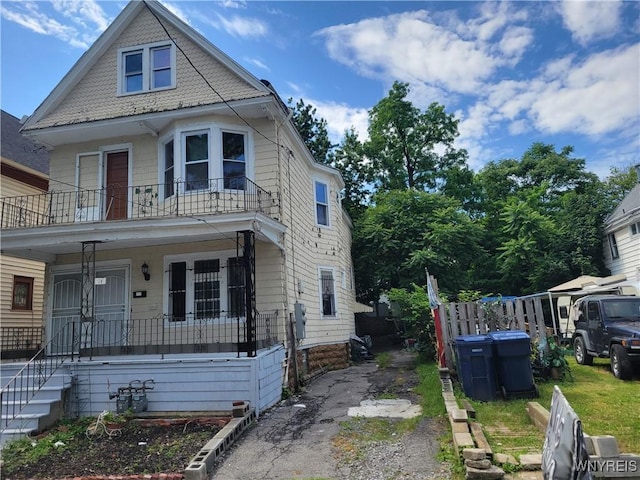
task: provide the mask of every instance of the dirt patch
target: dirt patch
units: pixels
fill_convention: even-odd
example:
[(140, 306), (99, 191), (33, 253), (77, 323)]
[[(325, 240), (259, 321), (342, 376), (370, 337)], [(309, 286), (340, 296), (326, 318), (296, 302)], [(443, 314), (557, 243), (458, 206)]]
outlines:
[[(28, 479), (60, 479), (68, 477), (82, 477), (134, 475), (158, 473), (182, 473), (196, 453), (228, 422), (228, 418), (185, 418), (169, 420), (140, 420), (134, 419), (118, 425), (108, 425), (108, 430), (87, 435), (86, 429), (92, 425), (91, 418), (61, 425), (40, 436), (4, 447), (2, 478), (19, 480)], [(35, 450), (48, 447), (48, 453), (40, 458), (34, 459)]]

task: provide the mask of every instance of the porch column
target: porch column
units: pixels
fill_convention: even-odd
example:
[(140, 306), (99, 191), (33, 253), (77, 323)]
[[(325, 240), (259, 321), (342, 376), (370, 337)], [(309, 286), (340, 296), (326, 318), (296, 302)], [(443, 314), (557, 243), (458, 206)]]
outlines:
[(97, 242), (93, 241), (91, 242), (82, 242), (82, 273), (81, 309), (80, 316), (81, 322), (93, 321), (94, 317), (95, 277), (95, 246)]
[(244, 267), (245, 289), (246, 340), (247, 355), (254, 358), (257, 353), (257, 346), (255, 316), (256, 305), (255, 284), (255, 236), (254, 231), (243, 231), (243, 259)]

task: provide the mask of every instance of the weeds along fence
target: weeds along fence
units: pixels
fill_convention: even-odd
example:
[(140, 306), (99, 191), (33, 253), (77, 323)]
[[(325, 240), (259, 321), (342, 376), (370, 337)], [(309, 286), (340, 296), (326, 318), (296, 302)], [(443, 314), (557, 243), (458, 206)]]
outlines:
[(546, 325), (541, 297), (521, 298), (500, 300), (488, 303), (476, 302), (443, 304), (439, 306), (442, 335), (447, 368), (455, 369), (455, 339), (462, 335), (479, 335), (494, 331), (519, 330), (527, 332), (531, 338), (532, 344), (549, 335)]

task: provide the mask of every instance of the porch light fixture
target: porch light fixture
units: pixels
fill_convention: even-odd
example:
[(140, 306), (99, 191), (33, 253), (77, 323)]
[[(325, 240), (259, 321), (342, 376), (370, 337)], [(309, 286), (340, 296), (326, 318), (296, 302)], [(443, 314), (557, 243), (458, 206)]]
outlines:
[(150, 280), (149, 267), (147, 263), (145, 262), (144, 262), (141, 267), (141, 270), (144, 277), (145, 281), (149, 281)]

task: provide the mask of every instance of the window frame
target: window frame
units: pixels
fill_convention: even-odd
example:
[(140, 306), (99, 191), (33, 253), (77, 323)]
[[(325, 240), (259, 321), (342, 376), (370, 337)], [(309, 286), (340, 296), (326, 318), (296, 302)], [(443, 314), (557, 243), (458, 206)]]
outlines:
[(615, 237), (615, 233), (609, 233), (608, 236), (608, 241), (610, 254), (612, 259), (614, 260), (619, 258), (619, 252), (616, 239)]
[[(318, 286), (320, 306), (320, 312), (321, 318), (330, 318), (334, 319), (338, 318), (338, 311), (337, 290), (335, 268), (327, 266), (318, 266)], [(329, 314), (325, 314), (324, 304), (325, 302), (323, 288), (323, 272), (327, 272), (331, 274), (332, 286), (333, 291), (332, 296), (333, 300), (332, 304), (333, 312)]]
[[(177, 194), (188, 194), (200, 192), (206, 189), (186, 188), (186, 138), (191, 135), (208, 133), (208, 180), (221, 180), (221, 184), (216, 184), (215, 187), (223, 191), (235, 192), (247, 190), (246, 182), (239, 188), (227, 187), (228, 183), (224, 176), (224, 152), (223, 137), (225, 133), (242, 135), (244, 151), (244, 178), (254, 181), (254, 155), (253, 136), (250, 129), (235, 125), (212, 123), (198, 123), (180, 127), (162, 136), (158, 142), (158, 183), (164, 186), (167, 182), (165, 176), (167, 161), (166, 147), (172, 141), (174, 142), (173, 151), (173, 183), (180, 182), (178, 188), (168, 189), (163, 189), (162, 198), (167, 199)], [(208, 182), (207, 188), (212, 187)]]
[[(313, 191), (314, 209), (315, 225), (321, 228), (331, 228), (331, 213), (330, 190), (330, 184), (328, 180), (321, 178), (315, 177), (317, 178), (313, 178), (313, 186), (312, 184)], [(323, 185), (325, 188), (326, 202), (320, 202), (318, 198), (317, 191), (317, 185)], [(326, 210), (326, 224), (319, 221), (318, 208), (322, 205)]]
[(640, 221), (636, 222), (632, 222), (629, 227), (630, 235), (633, 236), (640, 234)]
[[(26, 311), (33, 311), (34, 277), (15, 275), (13, 277), (13, 282), (11, 302), (12, 302), (11, 310)], [(18, 303), (16, 301), (17, 288), (21, 286), (26, 286), (27, 291), (26, 292), (24, 304)]]
[[(176, 89), (176, 48), (174, 42), (163, 41), (141, 45), (137, 45), (118, 49), (117, 66), (117, 96), (126, 96), (173, 89)], [(164, 70), (168, 68), (155, 69), (152, 61), (153, 51), (169, 47), (169, 54), (170, 84), (165, 86), (153, 87), (154, 75), (155, 71)], [(133, 91), (127, 91), (127, 85), (126, 58), (139, 52), (142, 56), (141, 79), (141, 89)]]
[[(225, 323), (239, 320), (243, 322), (246, 318), (246, 310), (239, 316), (231, 316), (231, 294), (230, 287), (237, 289), (237, 285), (230, 285), (229, 272), (230, 261), (235, 258), (243, 259), (242, 255), (238, 257), (236, 251), (226, 251), (201, 252), (189, 254), (168, 255), (164, 257), (163, 311), (168, 325), (173, 326), (193, 325), (202, 322), (212, 322)], [(202, 261), (218, 261), (217, 278), (219, 295), (218, 300), (220, 306), (214, 308), (214, 316), (198, 318), (196, 304), (199, 299), (203, 303), (203, 299), (196, 298), (196, 285), (197, 275), (195, 271), (195, 263)], [(173, 314), (170, 310), (171, 264), (185, 262), (185, 304), (184, 321), (178, 320), (172, 320)]]

